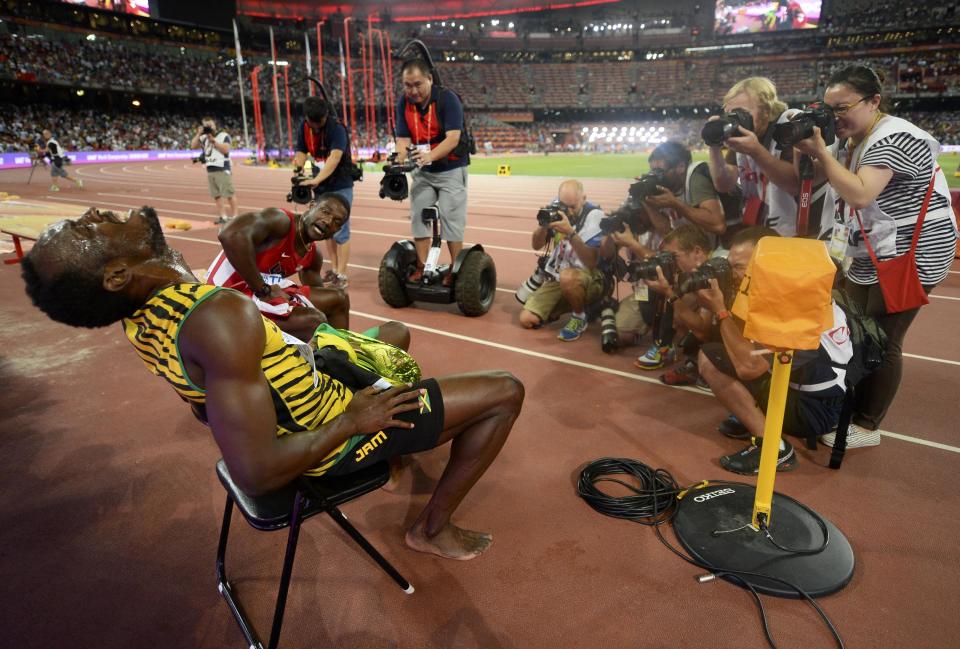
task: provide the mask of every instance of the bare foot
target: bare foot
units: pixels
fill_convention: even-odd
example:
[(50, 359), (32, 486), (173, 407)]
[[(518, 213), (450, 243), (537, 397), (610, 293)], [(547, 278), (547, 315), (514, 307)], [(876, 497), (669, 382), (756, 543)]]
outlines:
[(400, 484), (400, 480), (405, 463), (400, 455), (399, 457), (390, 458), (389, 463), (389, 478), (387, 482), (381, 486), (382, 490), (393, 493), (399, 489)]
[(442, 557), (459, 560), (468, 560), (478, 556), (490, 547), (493, 541), (492, 535), (485, 533), (462, 529), (448, 523), (440, 532), (430, 538), (425, 534), (422, 525), (416, 524), (407, 533), (405, 537), (406, 544), (412, 549), (422, 552), (435, 554)]

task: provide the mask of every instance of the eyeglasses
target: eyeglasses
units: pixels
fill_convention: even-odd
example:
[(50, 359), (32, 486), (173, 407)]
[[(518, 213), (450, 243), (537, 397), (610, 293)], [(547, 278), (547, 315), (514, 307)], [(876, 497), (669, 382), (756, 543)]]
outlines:
[(847, 113), (857, 105), (867, 100), (873, 98), (869, 96), (865, 96), (860, 99), (852, 104), (847, 105), (831, 106), (831, 108), (835, 116), (841, 116)]

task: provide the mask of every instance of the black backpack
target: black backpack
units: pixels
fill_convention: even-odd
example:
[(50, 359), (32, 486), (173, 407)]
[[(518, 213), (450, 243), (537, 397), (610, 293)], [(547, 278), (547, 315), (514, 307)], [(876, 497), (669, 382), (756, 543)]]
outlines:
[(886, 351), (887, 335), (875, 318), (865, 314), (861, 306), (851, 299), (843, 288), (835, 288), (832, 292), (832, 297), (845, 314), (850, 332), (850, 339), (853, 346), (853, 355), (847, 366), (846, 383), (848, 387), (854, 387), (881, 365)]

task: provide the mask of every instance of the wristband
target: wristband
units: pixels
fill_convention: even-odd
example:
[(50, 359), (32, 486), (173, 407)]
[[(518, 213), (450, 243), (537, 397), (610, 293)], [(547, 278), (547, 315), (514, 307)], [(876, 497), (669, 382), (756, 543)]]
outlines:
[(255, 290), (254, 289), (254, 293), (257, 297), (264, 298), (270, 295), (271, 291), (271, 286), (268, 284), (264, 284), (263, 286)]
[(716, 315), (718, 322), (730, 317), (731, 313), (726, 309), (722, 309), (716, 313)]

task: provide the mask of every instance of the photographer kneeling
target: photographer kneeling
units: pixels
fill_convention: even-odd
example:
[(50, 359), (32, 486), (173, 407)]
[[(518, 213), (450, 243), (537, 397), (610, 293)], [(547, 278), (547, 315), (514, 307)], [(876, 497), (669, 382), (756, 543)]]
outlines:
[(532, 246), (535, 251), (553, 244), (543, 269), (546, 279), (526, 300), (520, 314), (520, 322), (525, 329), (536, 329), (568, 310), (572, 311), (571, 317), (558, 336), (561, 341), (570, 342), (577, 340), (587, 328), (586, 306), (600, 299), (603, 295), (604, 281), (603, 274), (597, 267), (602, 236), (600, 222), (604, 216), (600, 208), (586, 201), (582, 183), (576, 180), (565, 180), (560, 186), (557, 199), (538, 213), (538, 226), (532, 236)]
[[(741, 430), (723, 429), (727, 436), (752, 440), (741, 452), (721, 457), (719, 462), (723, 468), (738, 474), (753, 475), (758, 473), (771, 375), (770, 353), (760, 353), (764, 348), (742, 336), (743, 323), (733, 317), (728, 309), (731, 305), (715, 279), (710, 281), (710, 288), (697, 291), (698, 302), (710, 311), (718, 322), (721, 342), (704, 343), (698, 357), (699, 371), (719, 400), (741, 424)], [(845, 383), (846, 367), (854, 353), (845, 313), (835, 302), (833, 308), (833, 326), (821, 334), (819, 348), (815, 350), (800, 350), (794, 353), (783, 423), (783, 432), (802, 437), (829, 433), (838, 423), (846, 389)], [(736, 286), (742, 281), (757, 242), (764, 236), (777, 236), (770, 228), (754, 227), (743, 230), (733, 239), (728, 258)], [(797, 459), (793, 446), (782, 438), (777, 463), (777, 471), (786, 471), (796, 467)]]
[[(622, 325), (627, 330), (640, 321), (653, 329), (653, 348), (661, 366), (669, 362), (673, 355), (673, 342), (679, 331), (691, 332), (698, 341), (707, 339), (710, 332), (710, 316), (698, 307), (695, 295), (681, 290), (679, 279), (697, 271), (710, 257), (710, 246), (707, 236), (695, 225), (686, 222), (667, 234), (660, 247), (662, 251), (641, 262), (632, 262), (629, 267), (628, 277), (634, 284), (634, 293), (621, 301), (617, 314), (618, 331)], [(690, 380), (673, 380), (664, 375), (660, 379), (669, 384), (690, 384), (696, 382), (696, 373), (689, 368), (684, 372), (674, 372), (669, 374), (685, 374)], [(634, 363), (640, 369), (654, 369), (649, 361), (652, 354), (648, 352)]]

